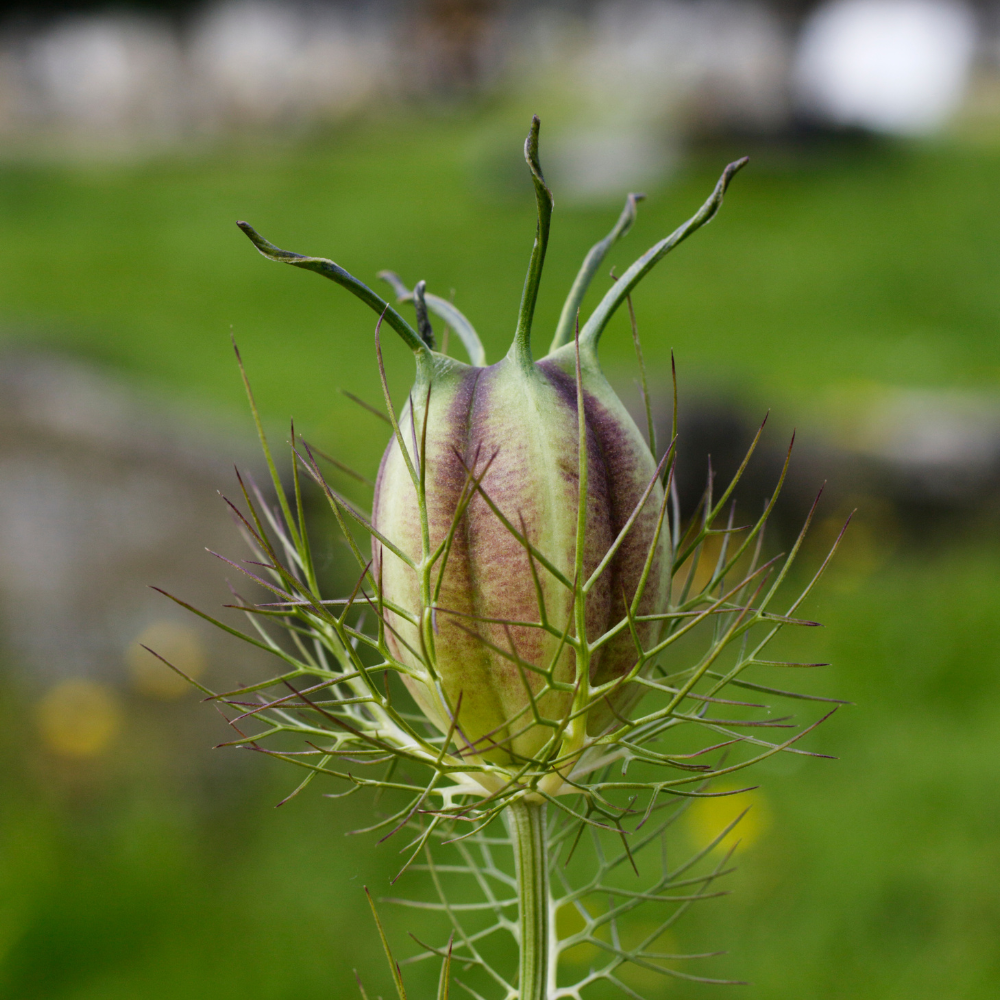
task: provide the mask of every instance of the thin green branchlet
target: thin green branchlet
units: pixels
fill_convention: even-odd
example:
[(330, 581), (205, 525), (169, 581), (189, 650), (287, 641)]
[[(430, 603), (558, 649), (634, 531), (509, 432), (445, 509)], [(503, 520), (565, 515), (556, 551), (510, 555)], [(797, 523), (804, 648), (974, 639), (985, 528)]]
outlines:
[[(682, 522), (675, 476), (678, 441), (675, 374), (673, 435), (658, 457), (632, 292), (657, 261), (715, 215), (742, 159), (728, 166), (702, 209), (617, 278), (581, 328), (578, 310), (608, 248), (632, 227), (640, 195), (630, 194), (615, 228), (589, 251), (563, 309), (548, 356), (533, 361), (531, 331), (554, 203), (539, 162), (537, 117), (524, 146), (538, 208), (538, 224), (513, 342), (507, 359), (489, 368), (474, 325), (450, 302), (387, 271), (380, 275), (417, 313), (417, 329), (381, 297), (334, 262), (279, 250), (242, 221), (239, 225), (265, 257), (318, 272), (350, 290), (378, 314), (374, 343), (386, 414), (350, 396), (388, 421), (392, 433), (370, 513), (361, 510), (328, 482), (320, 461), (368, 486), (371, 481), (302, 440), (291, 427), (291, 494), (279, 476), (239, 354), (237, 358), (279, 506), (240, 476), (241, 505), (227, 501), (253, 556), (244, 562), (221, 559), (270, 596), (265, 601), (235, 598), (249, 625), (243, 632), (173, 596), (178, 604), (280, 661), (278, 675), (234, 691), (202, 693), (228, 711), (235, 738), (222, 745), (257, 751), (295, 765), (304, 775), (285, 802), (321, 776), (344, 783), (338, 798), (371, 788), (384, 810), (364, 832), (404, 837), (401, 870), (426, 875), (433, 898), (391, 901), (438, 915), (447, 938), (397, 963), (371, 903), (399, 998), (406, 997), (400, 964), (440, 959), (437, 998), (445, 1000), (454, 982), (474, 997), (507, 1000), (584, 1000), (593, 984), (609, 983), (631, 998), (642, 996), (628, 980), (629, 965), (667, 977), (722, 982), (687, 970), (688, 961), (709, 957), (663, 950), (665, 935), (692, 904), (722, 894), (716, 883), (732, 869), (720, 846), (739, 818), (693, 855), (678, 862), (666, 845), (679, 820), (697, 800), (741, 791), (710, 784), (776, 754), (823, 756), (795, 745), (827, 716), (805, 724), (771, 714), (770, 700), (834, 701), (751, 680), (753, 669), (807, 666), (770, 658), (766, 648), (784, 628), (816, 625), (796, 615), (840, 543), (788, 604), (777, 605), (816, 508), (787, 554), (764, 559), (763, 533), (788, 470), (788, 458), (762, 515), (749, 525), (735, 527), (733, 493), (762, 435), (718, 498), (711, 473), (695, 516)], [(641, 373), (647, 426), (644, 439), (601, 376), (596, 353), (604, 328), (626, 302)], [(345, 596), (322, 594), (303, 499), (303, 474), (317, 485), (357, 565), (356, 582)], [(397, 414), (389, 392), (379, 337), (388, 324), (414, 353), (418, 378), (403, 410)], [(531, 417), (492, 443), (488, 426), (467, 406), (457, 438), (443, 413), (456, 413), (469, 385), (480, 408), (493, 392)], [(528, 469), (527, 492), (552, 496), (550, 508), (511, 501), (509, 461), (518, 448), (560, 466), (559, 478)], [(491, 592), (488, 557), (478, 554), (477, 531), (524, 571)], [(431, 314), (447, 322), (470, 357), (467, 366), (435, 350)], [(634, 456), (623, 487), (607, 455), (609, 441)], [(641, 906), (657, 914), (640, 939), (631, 938), (629, 915)], [(551, 511), (569, 505), (565, 524), (552, 524)], [(504, 612), (513, 590), (521, 597), (516, 616)], [(732, 688), (769, 702), (723, 697)], [(589, 971), (569, 956), (584, 952)], [(402, 679), (413, 700), (389, 680)], [(501, 939), (514, 939), (516, 959)]]

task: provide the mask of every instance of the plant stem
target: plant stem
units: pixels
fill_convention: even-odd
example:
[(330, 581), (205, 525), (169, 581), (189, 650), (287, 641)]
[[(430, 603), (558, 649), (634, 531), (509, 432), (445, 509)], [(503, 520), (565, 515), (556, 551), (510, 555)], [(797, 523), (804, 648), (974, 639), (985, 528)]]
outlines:
[(546, 804), (519, 800), (508, 806), (508, 823), (514, 850), (515, 870), (518, 888), (520, 937), (519, 1000), (546, 1000), (547, 985), (549, 934), (548, 894), (548, 873), (545, 824)]

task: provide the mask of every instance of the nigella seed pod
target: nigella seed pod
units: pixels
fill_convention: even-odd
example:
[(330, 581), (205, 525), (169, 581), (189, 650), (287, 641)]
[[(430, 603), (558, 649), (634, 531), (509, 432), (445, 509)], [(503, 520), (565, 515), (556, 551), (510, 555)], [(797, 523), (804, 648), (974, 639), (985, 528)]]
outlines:
[[(440, 916), (452, 936), (412, 957), (442, 959), (437, 997), (448, 996), (452, 960), (477, 976), (467, 989), (528, 1000), (578, 993), (601, 980), (627, 991), (619, 973), (628, 962), (671, 976), (721, 983), (680, 971), (656, 943), (688, 905), (712, 895), (728, 864), (707, 864), (708, 853), (729, 838), (738, 816), (686, 861), (642, 874), (635, 856), (646, 847), (667, 853), (681, 803), (734, 792), (708, 783), (781, 753), (826, 756), (794, 745), (832, 714), (838, 700), (773, 687), (772, 668), (823, 665), (772, 659), (765, 649), (786, 626), (816, 626), (798, 613), (844, 536), (788, 605), (783, 594), (820, 497), (787, 555), (765, 558), (763, 533), (788, 471), (791, 445), (773, 493), (754, 523), (735, 528), (734, 490), (763, 432), (762, 426), (733, 479), (716, 494), (711, 473), (697, 515), (683, 525), (673, 481), (677, 426), (676, 387), (672, 439), (657, 446), (631, 292), (659, 260), (715, 215), (742, 160), (729, 165), (700, 211), (625, 269), (582, 324), (580, 305), (610, 246), (631, 228), (640, 196), (632, 194), (612, 231), (589, 250), (567, 297), (546, 356), (532, 357), (531, 331), (554, 203), (539, 166), (537, 117), (524, 147), (536, 194), (538, 224), (511, 348), (491, 366), (473, 326), (454, 304), (387, 271), (379, 274), (416, 312), (414, 323), (334, 261), (285, 252), (239, 223), (263, 256), (322, 274), (351, 291), (378, 314), (374, 343), (390, 436), (374, 483), (291, 432), (291, 491), (284, 488), (237, 354), (278, 506), (241, 478), (242, 505), (226, 500), (252, 550), (251, 560), (225, 562), (267, 593), (259, 604), (234, 596), (254, 628), (245, 632), (199, 610), (195, 613), (281, 661), (278, 675), (219, 694), (197, 685), (214, 702), (232, 711), (233, 746), (253, 749), (297, 765), (304, 776), (279, 806), (321, 776), (342, 782), (338, 800), (365, 790), (390, 793), (377, 823), (356, 832), (411, 833), (399, 875), (416, 864), (431, 876), (436, 900), (410, 903)], [(597, 351), (604, 328), (621, 305), (627, 303), (645, 400), (645, 436), (602, 375)], [(319, 487), (358, 568), (352, 587), (332, 596), (324, 588), (313, 542), (327, 533), (306, 516), (303, 472)], [(640, 942), (624, 948), (613, 933), (582, 979), (567, 975), (563, 955), (642, 903), (676, 902)], [(383, 362), (381, 332), (396, 332), (415, 356), (416, 378), (404, 406), (394, 407)], [(316, 459), (374, 489), (370, 515), (336, 490)], [(773, 697), (836, 704), (806, 727), (773, 710)], [(399, 997), (405, 987), (376, 912), (375, 918)], [(517, 966), (491, 943), (508, 931), (516, 944)], [(567, 930), (553, 916), (568, 907), (583, 919)], [(639, 882), (626, 892), (619, 877), (630, 864)], [(457, 337), (469, 358), (466, 364), (447, 355)], [(740, 701), (720, 696), (731, 686), (740, 687)], [(346, 391), (368, 412), (382, 413)], [(462, 902), (449, 899), (453, 880)]]
[[(674, 442), (656, 462), (654, 441), (647, 442), (601, 372), (596, 349), (609, 319), (647, 272), (684, 238), (714, 217), (730, 179), (746, 160), (728, 166), (713, 193), (695, 216), (644, 254), (616, 281), (581, 329), (578, 317), (581, 302), (609, 247), (631, 228), (640, 195), (630, 195), (614, 229), (590, 250), (565, 303), (548, 355), (535, 362), (529, 340), (554, 203), (539, 166), (537, 117), (524, 147), (536, 192), (538, 224), (513, 342), (506, 358), (488, 367), (475, 329), (453, 304), (428, 292), (421, 281), (410, 291), (392, 271), (380, 274), (417, 312), (416, 330), (379, 296), (332, 261), (283, 252), (240, 223), (263, 255), (321, 273), (343, 285), (381, 314), (375, 340), (393, 435), (379, 468), (371, 520), (372, 560), (365, 573), (378, 603), (379, 648), (458, 759), (470, 762), (470, 777), (490, 792), (527, 776), (541, 790), (558, 790), (589, 745), (626, 718), (644, 688), (638, 682), (657, 654), (657, 641), (669, 600), (671, 565), (676, 556), (664, 518)], [(416, 382), (397, 420), (387, 389), (377, 334), (384, 323), (396, 330), (416, 356)], [(470, 365), (437, 352), (430, 313), (445, 321), (467, 349)], [(327, 490), (335, 506), (361, 517)]]
[[(543, 361), (524, 368), (511, 356), (487, 368), (456, 366), (415, 387), (400, 421), (400, 435), (388, 445), (376, 480), (374, 527), (410, 556), (411, 566), (376, 540), (372, 551), (383, 595), (391, 604), (414, 611), (415, 624), (389, 611), (387, 639), (394, 656), (413, 669), (406, 682), (423, 711), (445, 733), (453, 726), (466, 750), (499, 762), (517, 764), (534, 758), (553, 737), (554, 727), (537, 723), (534, 712), (557, 724), (571, 713), (581, 652), (566, 641), (579, 639), (576, 603), (583, 600), (586, 639), (593, 643), (626, 617), (625, 600), (634, 601), (645, 571), (646, 581), (632, 615), (652, 616), (666, 609), (666, 535), (658, 530), (664, 492), (648, 444), (598, 369), (580, 365), (586, 439), (582, 573), (576, 573), (580, 497), (578, 389), (572, 344)], [(593, 687), (624, 676), (636, 663), (635, 641), (627, 628), (588, 655), (587, 681)], [(424, 493), (430, 552), (442, 552), (431, 568), (433, 626), (422, 642), (420, 609), (427, 606), (421, 591), (421, 485)], [(634, 698), (634, 689), (626, 685), (608, 694), (586, 712), (586, 731), (595, 736)], [(591, 588), (579, 595), (630, 520), (631, 526)], [(410, 440), (419, 442), (413, 463), (418, 479), (415, 485), (402, 450)], [(656, 621), (635, 626), (644, 647), (655, 641)], [(414, 678), (430, 662), (427, 680)]]

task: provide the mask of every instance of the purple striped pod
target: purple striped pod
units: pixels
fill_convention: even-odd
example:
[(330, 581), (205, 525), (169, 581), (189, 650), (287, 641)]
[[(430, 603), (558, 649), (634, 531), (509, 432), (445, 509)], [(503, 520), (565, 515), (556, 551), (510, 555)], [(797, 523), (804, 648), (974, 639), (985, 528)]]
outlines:
[[(634, 615), (654, 615), (664, 610), (668, 594), (668, 534), (659, 530), (664, 494), (652, 453), (634, 422), (599, 370), (583, 363), (579, 388), (572, 345), (526, 367), (510, 356), (488, 368), (454, 364), (436, 371), (426, 386), (418, 381), (382, 460), (375, 489), (374, 527), (409, 557), (409, 564), (375, 539), (373, 546), (374, 567), (385, 600), (412, 612), (415, 622), (386, 611), (386, 640), (394, 657), (411, 669), (403, 676), (423, 712), (444, 732), (454, 728), (456, 745), (494, 762), (512, 764), (563, 754), (566, 740), (599, 733), (634, 700), (636, 686), (624, 684), (599, 698), (576, 725), (563, 726), (573, 707), (587, 701), (589, 689), (625, 676), (638, 662), (637, 639), (646, 649), (655, 642), (659, 622), (644, 622), (622, 630), (592, 651), (585, 649), (626, 619), (626, 602)], [(582, 396), (586, 438), (583, 549), (578, 572), (577, 545), (581, 505), (578, 387)], [(621, 535), (619, 543), (599, 575), (594, 573)], [(422, 506), (426, 514), (427, 545), (423, 544)]]
[[(372, 563), (369, 579), (378, 592), (380, 636), (388, 664), (398, 669), (419, 707), (459, 755), (490, 767), (565, 775), (588, 744), (628, 715), (643, 688), (632, 681), (646, 667), (645, 652), (656, 644), (669, 599), (672, 550), (663, 522), (665, 473), (672, 457), (672, 446), (657, 464), (651, 417), (647, 441), (601, 372), (596, 349), (609, 319), (650, 269), (683, 239), (715, 216), (731, 177), (746, 161), (729, 164), (710, 197), (694, 216), (636, 260), (613, 285), (581, 328), (578, 314), (585, 292), (611, 245), (631, 228), (640, 195), (629, 195), (623, 212), (608, 236), (591, 248), (568, 295), (547, 356), (536, 362), (531, 353), (531, 327), (554, 204), (538, 160), (538, 118), (524, 146), (536, 193), (538, 224), (512, 346), (504, 359), (489, 367), (474, 327), (452, 303), (428, 293), (422, 281), (410, 292), (392, 271), (380, 274), (417, 311), (416, 329), (371, 289), (330, 260), (285, 252), (266, 241), (244, 222), (241, 226), (264, 256), (322, 273), (370, 304), (414, 352), (418, 377), (397, 420), (378, 356), (393, 433), (378, 471), (372, 515)], [(470, 365), (437, 352), (428, 312), (442, 319), (464, 344)]]

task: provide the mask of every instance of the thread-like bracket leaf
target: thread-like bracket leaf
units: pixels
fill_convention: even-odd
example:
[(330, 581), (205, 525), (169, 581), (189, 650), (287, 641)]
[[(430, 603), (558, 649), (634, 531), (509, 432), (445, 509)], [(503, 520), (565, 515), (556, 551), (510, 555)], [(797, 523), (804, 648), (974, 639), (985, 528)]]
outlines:
[(390, 968), (394, 984), (396, 988), (399, 1000), (406, 1000), (407, 995), (403, 984), (399, 966), (393, 956), (373, 899), (366, 885), (364, 891), (368, 900)]

